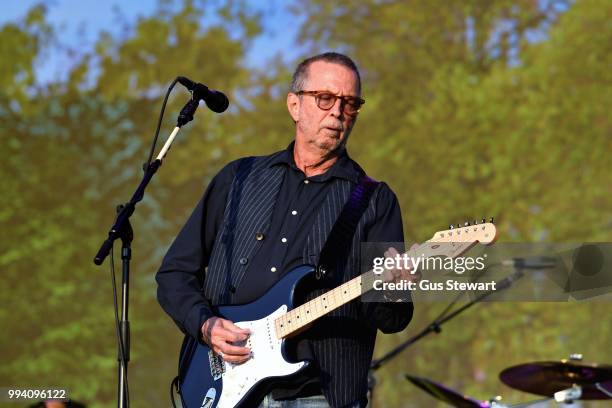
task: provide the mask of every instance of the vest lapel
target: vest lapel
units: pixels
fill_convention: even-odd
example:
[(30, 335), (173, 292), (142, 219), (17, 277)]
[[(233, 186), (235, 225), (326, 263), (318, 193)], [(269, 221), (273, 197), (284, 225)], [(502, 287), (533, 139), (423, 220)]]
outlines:
[(239, 166), (237, 174), (229, 194), (225, 211), (224, 222), (220, 235), (213, 249), (205, 283), (205, 294), (217, 304), (227, 304), (232, 302), (233, 290), (238, 287), (243, 278), (258, 243), (255, 237), (258, 232), (267, 233), (270, 225), (272, 212), (283, 178), (284, 171), (281, 166), (267, 168), (268, 160), (260, 160), (253, 157), (243, 160)]

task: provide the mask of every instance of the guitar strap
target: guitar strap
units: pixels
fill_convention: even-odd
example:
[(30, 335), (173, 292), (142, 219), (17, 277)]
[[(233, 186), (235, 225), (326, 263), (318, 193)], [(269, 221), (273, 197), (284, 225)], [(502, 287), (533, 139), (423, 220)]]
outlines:
[(376, 188), (381, 183), (365, 175), (363, 175), (351, 191), (349, 199), (344, 206), (338, 218), (333, 226), (321, 251), (318, 264), (316, 268), (316, 278), (320, 279), (324, 277), (330, 279), (333, 275), (333, 266), (338, 264), (338, 262), (346, 262), (358, 223), (367, 208), (371, 197)]
[[(360, 178), (359, 183), (355, 185), (351, 191), (349, 199), (343, 208), (338, 218), (334, 224), (321, 251), (318, 265), (315, 272), (317, 279), (333, 277), (333, 269), (329, 266), (336, 265), (338, 261), (346, 262), (357, 226), (360, 219), (367, 208), (371, 197), (376, 188), (380, 183), (365, 175)], [(177, 391), (180, 395), (180, 382), (185, 376), (185, 370), (189, 367), (187, 363), (195, 351), (197, 346), (197, 341), (190, 336), (186, 335), (181, 348), (179, 362), (179, 375), (172, 381)]]

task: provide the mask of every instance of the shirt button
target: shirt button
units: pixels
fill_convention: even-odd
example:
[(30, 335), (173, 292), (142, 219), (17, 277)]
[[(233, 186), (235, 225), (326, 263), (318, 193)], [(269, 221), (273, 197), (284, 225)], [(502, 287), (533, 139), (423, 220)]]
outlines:
[(293, 215), (297, 215), (298, 212), (295, 210), (294, 210), (290, 213)]
[(275, 267), (271, 267), (270, 271), (271, 269), (271, 272), (276, 272), (277, 268)]
[(263, 233), (259, 232), (258, 231), (255, 235), (256, 240), (258, 241), (262, 241), (264, 238), (265, 237)]
[(309, 180), (307, 179), (305, 179), (304, 182), (304, 184), (309, 184)]
[(245, 257), (241, 258), (240, 257), (239, 263), (242, 265), (246, 265), (248, 261), (249, 260)]
[(287, 241), (287, 240), (284, 236), (281, 240), (281, 242), (286, 243)]

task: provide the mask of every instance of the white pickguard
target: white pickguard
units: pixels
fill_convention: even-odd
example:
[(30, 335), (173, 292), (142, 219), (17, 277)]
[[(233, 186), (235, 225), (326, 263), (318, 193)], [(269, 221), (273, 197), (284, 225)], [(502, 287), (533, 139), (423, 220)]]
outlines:
[(287, 306), (285, 304), (265, 318), (254, 321), (236, 322), (237, 326), (250, 329), (251, 333), (246, 345), (252, 350), (252, 357), (245, 363), (238, 365), (224, 362), (225, 371), (222, 375), (223, 389), (217, 407), (222, 408), (231, 408), (237, 405), (247, 392), (260, 380), (271, 377), (285, 376), (295, 373), (304, 366), (305, 362), (289, 363), (283, 358), (281, 350), (282, 340), (277, 338), (274, 328), (274, 319), (287, 312)]

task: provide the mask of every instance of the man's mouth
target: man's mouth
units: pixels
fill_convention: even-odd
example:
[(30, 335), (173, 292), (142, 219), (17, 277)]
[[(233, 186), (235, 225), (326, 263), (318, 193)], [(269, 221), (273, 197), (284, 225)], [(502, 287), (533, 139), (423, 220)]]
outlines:
[(335, 127), (331, 127), (327, 126), (329, 127), (325, 127), (326, 129), (336, 132), (342, 132), (342, 128)]

